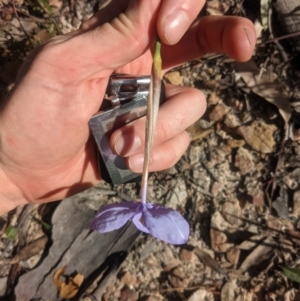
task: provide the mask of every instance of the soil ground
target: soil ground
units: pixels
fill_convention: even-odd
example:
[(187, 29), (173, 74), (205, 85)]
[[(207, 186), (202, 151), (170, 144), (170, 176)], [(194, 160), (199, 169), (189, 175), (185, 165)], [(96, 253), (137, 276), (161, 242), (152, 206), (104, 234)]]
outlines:
[[(138, 198), (140, 184), (128, 184), (118, 187), (104, 183), (69, 199), (47, 205), (31, 205), (17, 209), (0, 218), (0, 300), (47, 300), (51, 301), (65, 299), (92, 301), (98, 300), (157, 301), (163, 300), (182, 301), (204, 300), (209, 301), (278, 301), (300, 300), (299, 284), (300, 280), (300, 126), (299, 37), (285, 38), (289, 32), (280, 7), (267, 7), (266, 1), (209, 0), (201, 14), (246, 16), (256, 23), (258, 41), (254, 56), (248, 63), (238, 64), (223, 56), (213, 54), (170, 71), (165, 77), (166, 82), (194, 87), (202, 90), (207, 96), (208, 108), (204, 116), (189, 129), (192, 139), (191, 145), (180, 161), (171, 169), (152, 175), (150, 183), (150, 199), (178, 210), (189, 221), (191, 233), (188, 243), (183, 246), (172, 246), (146, 235), (140, 234), (129, 225), (117, 233), (102, 236), (90, 233), (86, 226), (95, 211), (103, 204)], [(100, 8), (106, 1), (62, 0), (3, 0), (0, 4), (0, 89), (2, 100), (13, 85), (17, 70), (29, 51), (35, 46), (58, 34), (63, 34), (77, 29), (80, 23)], [(289, 13), (300, 25), (298, 8)], [(280, 43), (273, 37), (283, 37)]]

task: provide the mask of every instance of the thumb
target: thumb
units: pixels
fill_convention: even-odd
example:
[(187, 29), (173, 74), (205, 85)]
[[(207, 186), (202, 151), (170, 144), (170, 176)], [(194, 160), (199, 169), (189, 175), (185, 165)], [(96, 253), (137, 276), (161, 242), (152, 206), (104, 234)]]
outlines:
[(63, 42), (55, 42), (48, 46), (55, 48), (56, 58), (58, 57), (58, 52), (61, 59), (59, 63), (60, 70), (69, 70), (71, 64), (72, 68), (72, 78), (80, 81), (89, 78), (97, 78), (110, 75), (112, 71), (117, 69), (125, 65), (143, 54), (148, 48), (153, 41), (155, 35), (157, 14), (160, 6), (161, 0), (153, 0), (149, 1), (141, 0), (132, 0), (126, 9), (110, 21), (100, 25), (102, 21), (101, 14), (95, 15), (92, 28), (94, 28), (86, 31), (84, 27), (75, 34)]
[[(141, 0), (131, 0), (128, 6), (124, 13), (121, 13), (109, 22), (105, 23), (91, 31), (85, 33), (83, 38), (93, 46), (90, 50), (90, 55), (94, 56), (99, 61), (99, 65), (105, 68), (116, 69), (130, 62), (144, 53), (152, 42), (155, 35), (157, 14), (160, 6), (161, 0), (153, 0), (149, 1)], [(98, 54), (100, 49), (101, 56)]]

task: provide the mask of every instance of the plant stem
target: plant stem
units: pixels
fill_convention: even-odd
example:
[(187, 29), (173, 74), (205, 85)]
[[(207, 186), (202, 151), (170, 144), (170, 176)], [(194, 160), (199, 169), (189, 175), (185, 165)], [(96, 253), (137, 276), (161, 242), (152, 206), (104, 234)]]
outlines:
[(161, 75), (162, 63), (160, 51), (161, 47), (161, 43), (156, 39), (155, 48), (152, 68), (151, 75), (151, 80), (149, 92), (148, 101), (146, 121), (145, 146), (144, 155), (144, 160), (142, 177), (141, 192), (141, 200), (144, 205), (147, 201), (148, 180), (149, 172), (149, 168), (151, 157), (151, 153), (153, 145), (155, 129), (158, 113), (160, 99), (161, 89)]

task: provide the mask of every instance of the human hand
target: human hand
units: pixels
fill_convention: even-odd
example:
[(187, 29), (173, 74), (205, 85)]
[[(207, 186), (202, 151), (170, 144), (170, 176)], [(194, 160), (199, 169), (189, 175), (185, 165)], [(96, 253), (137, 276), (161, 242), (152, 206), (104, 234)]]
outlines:
[[(204, 1), (182, 0), (175, 2), (171, 0), (131, 0), (115, 1), (82, 25), (81, 29), (71, 34), (55, 38), (32, 53), (21, 70), (17, 83), (0, 114), (0, 214), (8, 211), (19, 205), (30, 202), (41, 203), (61, 199), (91, 186), (102, 180), (97, 168), (94, 142), (89, 132), (88, 121), (99, 110), (110, 74), (114, 72), (127, 73), (134, 75), (150, 74), (152, 59), (151, 51), (156, 30), (162, 40), (162, 55), (164, 72), (172, 67), (210, 52), (224, 53), (237, 60), (249, 60), (255, 44), (255, 33), (252, 23), (244, 18), (226, 17), (204, 17), (188, 28), (203, 5)], [(167, 101), (161, 107), (159, 113), (151, 166), (151, 170), (160, 170), (172, 166), (188, 147), (189, 139), (185, 129), (200, 118), (205, 109), (205, 98), (199, 90), (183, 87), (167, 85), (166, 90)], [(114, 132), (111, 138), (111, 147), (118, 153), (127, 158), (127, 162), (132, 171), (138, 172), (142, 170), (145, 119), (142, 118)], [(177, 10), (183, 12), (178, 20), (174, 19)], [(131, 141), (130, 146), (125, 143)]]

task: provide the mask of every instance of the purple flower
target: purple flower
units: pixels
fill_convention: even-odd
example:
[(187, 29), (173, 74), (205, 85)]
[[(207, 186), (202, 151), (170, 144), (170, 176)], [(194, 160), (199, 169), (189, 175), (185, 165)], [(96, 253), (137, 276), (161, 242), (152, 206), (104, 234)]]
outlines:
[(137, 202), (131, 201), (133, 202), (124, 202), (103, 206), (97, 213), (91, 222), (90, 228), (100, 233), (106, 233), (120, 228), (130, 220), (131, 220), (139, 230), (144, 232), (149, 233), (155, 237), (168, 243), (179, 245), (184, 243), (187, 241), (189, 234), (189, 226), (186, 220), (177, 211), (151, 203)]

